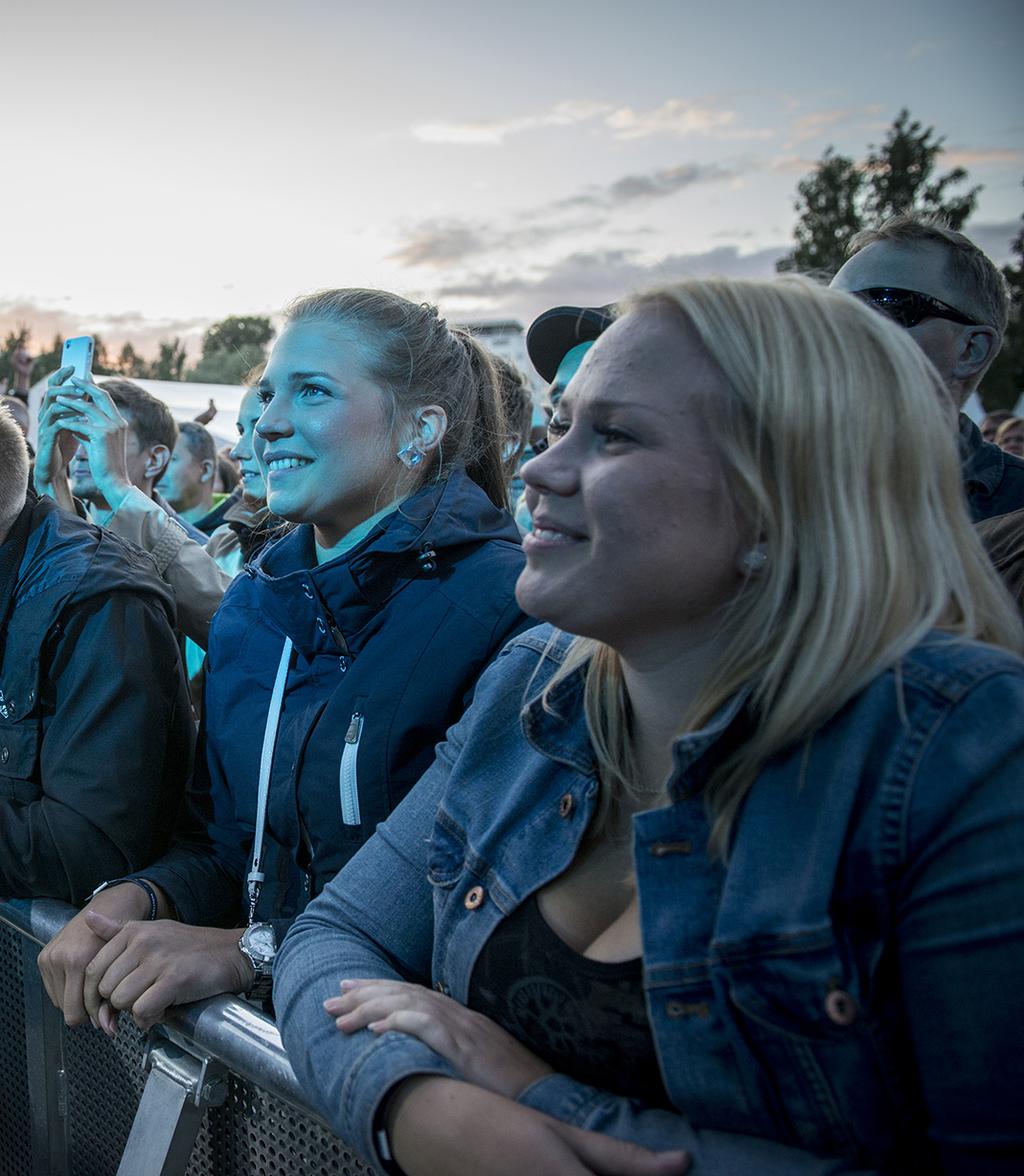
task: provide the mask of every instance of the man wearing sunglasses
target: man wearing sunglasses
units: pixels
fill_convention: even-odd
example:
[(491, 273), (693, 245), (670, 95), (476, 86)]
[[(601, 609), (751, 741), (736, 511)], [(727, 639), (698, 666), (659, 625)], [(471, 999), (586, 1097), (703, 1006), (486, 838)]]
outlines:
[[(907, 214), (891, 218), (877, 229), (863, 231), (852, 238), (849, 257), (830, 285), (854, 294), (907, 330), (935, 367), (961, 410), (1000, 349), (1008, 318), (1008, 297), (1005, 279), (989, 258), (964, 235), (948, 229), (936, 218)], [(961, 411), (959, 427), (965, 489), (972, 517), (975, 522), (1024, 507), (1024, 461), (984, 441), (977, 426)]]

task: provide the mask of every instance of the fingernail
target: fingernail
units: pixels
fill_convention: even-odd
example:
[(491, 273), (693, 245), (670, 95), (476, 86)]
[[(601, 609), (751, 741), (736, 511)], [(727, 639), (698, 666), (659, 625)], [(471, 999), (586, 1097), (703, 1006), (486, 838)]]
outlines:
[(340, 982), (340, 987), (343, 992), (345, 992), (357, 987), (359, 984), (359, 980), (345, 979)]
[(333, 997), (323, 1001), (323, 1006), (328, 1012), (333, 1012), (341, 1006), (341, 998)]

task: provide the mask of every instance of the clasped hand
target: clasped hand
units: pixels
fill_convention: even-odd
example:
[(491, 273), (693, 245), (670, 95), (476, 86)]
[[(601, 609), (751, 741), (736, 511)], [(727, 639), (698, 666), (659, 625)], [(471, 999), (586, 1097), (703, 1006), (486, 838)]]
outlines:
[(141, 1029), (147, 1029), (166, 1014), (168, 1007), (227, 992), (245, 992), (252, 980), (252, 968), (239, 949), (240, 930), (190, 926), (170, 919), (123, 922), (88, 908), (75, 918), (81, 920), (80, 928), (74, 928), (74, 945), (55, 942), (40, 956), (40, 969), (52, 1002), (63, 1011), (68, 1025), (81, 1023), (87, 1018), (110, 1036), (116, 1035), (118, 1010), (129, 1011)]

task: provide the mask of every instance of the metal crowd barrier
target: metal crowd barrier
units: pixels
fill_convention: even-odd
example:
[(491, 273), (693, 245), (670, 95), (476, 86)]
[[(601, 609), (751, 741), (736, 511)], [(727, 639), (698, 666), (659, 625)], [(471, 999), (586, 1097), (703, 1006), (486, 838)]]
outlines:
[(47, 997), (35, 963), (40, 949), (76, 912), (66, 904), (42, 900), (0, 900), (0, 1176), (307, 1176), (312, 1173), (346, 1176), (374, 1176), (305, 1102), (272, 1020), (238, 998), (217, 997), (170, 1012), (167, 1022), (145, 1035), (123, 1014), (116, 1041), (87, 1025), (69, 1030)]

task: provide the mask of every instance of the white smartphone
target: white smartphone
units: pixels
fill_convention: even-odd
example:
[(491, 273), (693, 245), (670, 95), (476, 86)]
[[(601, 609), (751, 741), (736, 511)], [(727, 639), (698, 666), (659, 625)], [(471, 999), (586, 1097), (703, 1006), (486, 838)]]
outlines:
[(73, 366), (74, 370), (73, 376), (92, 383), (92, 374), (91, 367), (94, 350), (94, 339), (87, 335), (67, 339), (64, 344), (62, 356), (61, 367)]

